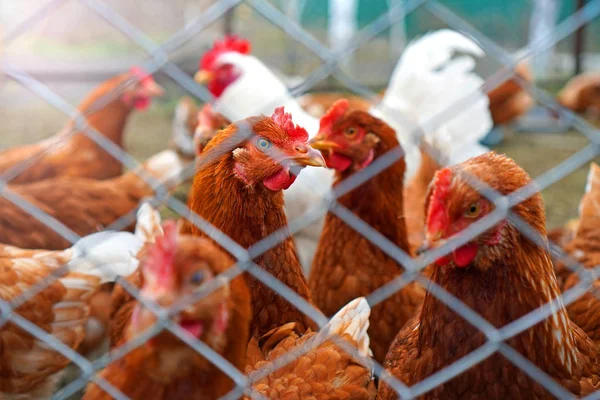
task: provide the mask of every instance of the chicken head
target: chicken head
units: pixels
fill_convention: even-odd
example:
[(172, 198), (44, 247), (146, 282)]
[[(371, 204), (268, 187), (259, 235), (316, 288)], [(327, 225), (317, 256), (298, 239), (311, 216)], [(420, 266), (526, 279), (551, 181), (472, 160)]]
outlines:
[[(426, 200), (426, 217), (425, 242), (419, 251), (420, 253), (430, 248), (439, 247), (494, 211), (495, 205), (477, 190), (478, 182), (487, 182), (491, 188), (503, 195), (507, 195), (530, 182), (530, 178), (507, 157), (491, 152), (472, 159), (468, 167), (449, 167), (437, 171), (429, 188)], [(503, 219), (472, 240), (455, 248), (447, 255), (436, 260), (437, 266), (451, 266), (461, 268), (472, 266), (485, 270), (502, 257), (503, 252), (508, 251), (513, 245), (518, 231)], [(545, 235), (545, 216), (538, 211), (544, 208), (533, 207), (532, 202), (540, 201), (539, 196), (533, 196), (513, 207), (512, 211), (525, 220), (541, 235)]]
[(308, 135), (305, 129), (293, 123), (291, 114), (285, 112), (283, 107), (278, 107), (270, 118), (260, 117), (254, 117), (232, 124), (226, 131), (235, 130), (233, 137), (226, 132), (217, 140), (212, 140), (205, 152), (209, 150), (219, 152), (218, 148), (224, 141), (231, 140), (236, 136), (238, 143), (233, 151), (233, 174), (248, 187), (254, 187), (261, 182), (268, 190), (275, 191), (287, 189), (291, 186), (302, 169), (307, 166), (325, 167), (325, 162), (319, 151), (307, 145)]
[(349, 111), (349, 101), (343, 98), (334, 103), (325, 115), (320, 120), (319, 134), (310, 141), (311, 146), (322, 151), (328, 167), (334, 169), (339, 172), (359, 170), (366, 167), (373, 161), (377, 147), (381, 140), (380, 134), (375, 132), (375, 124), (384, 122), (377, 120), (362, 110)]
[[(141, 270), (145, 281), (140, 291), (142, 298), (166, 308), (182, 303), (187, 300), (191, 302), (171, 318), (193, 337), (215, 346), (218, 352), (225, 343), (225, 334), (229, 321), (229, 308), (228, 304), (230, 292), (228, 282), (195, 302), (193, 295), (203, 286), (214, 280), (216, 275), (224, 270), (232, 264), (231, 258), (206, 239), (178, 235), (175, 221), (169, 221), (163, 225), (164, 236), (156, 238), (156, 242), (143, 250)], [(157, 323), (158, 318), (154, 312), (139, 302), (134, 309), (127, 334), (129, 340)], [(184, 344), (169, 333), (163, 332), (148, 341), (150, 346)]]
[(223, 54), (234, 52), (246, 55), (250, 53), (251, 49), (251, 45), (249, 41), (238, 37), (234, 35), (227, 36), (222, 40), (215, 41), (213, 47), (203, 55), (200, 61), (199, 69), (194, 78), (199, 83), (206, 84), (208, 89), (215, 97), (219, 97), (231, 83), (235, 82), (240, 77), (241, 73), (234, 65), (221, 61), (220, 58)]
[(150, 106), (152, 98), (162, 96), (164, 93), (164, 89), (156, 83), (152, 76), (139, 67), (132, 67), (129, 72), (130, 77), (136, 82), (125, 89), (122, 95), (122, 99), (124, 103), (138, 110), (142, 110), (146, 109)]

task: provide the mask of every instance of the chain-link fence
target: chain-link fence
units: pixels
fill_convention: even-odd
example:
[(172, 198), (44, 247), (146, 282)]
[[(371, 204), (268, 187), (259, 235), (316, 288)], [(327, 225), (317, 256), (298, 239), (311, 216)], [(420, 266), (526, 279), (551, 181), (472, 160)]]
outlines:
[[(322, 328), (329, 322), (316, 308), (253, 261), (285, 239), (331, 212), (404, 267), (404, 273), (367, 297), (371, 307), (383, 301), (412, 282), (417, 282), (460, 317), (479, 329), (485, 337), (485, 344), (466, 356), (410, 387), (385, 371), (378, 363), (366, 359), (345, 341), (334, 338), (337, 344), (361, 363), (370, 366), (379, 381), (385, 381), (403, 398), (418, 397), (451, 380), (495, 353), (500, 354), (559, 399), (573, 396), (546, 372), (505, 342), (555, 314), (557, 309), (575, 301), (590, 289), (597, 273), (596, 269), (585, 268), (556, 245), (550, 244), (553, 256), (579, 274), (580, 282), (557, 298), (502, 327), (495, 327), (423, 273), (426, 265), (470, 241), (506, 219), (525, 236), (541, 247), (547, 247), (546, 239), (510, 209), (567, 176), (593, 159), (600, 151), (600, 136), (597, 129), (585, 120), (560, 106), (552, 95), (514, 74), (514, 66), (530, 59), (568, 37), (600, 15), (600, 1), (594, 0), (559, 23), (551, 34), (512, 55), (508, 53), (441, 2), (421, 0), (407, 1), (362, 28), (345, 48), (333, 52), (267, 0), (218, 0), (166, 41), (158, 44), (100, 0), (77, 0), (83, 5), (139, 46), (148, 56), (143, 67), (151, 74), (160, 71), (193, 96), (205, 102), (214, 101), (213, 96), (170, 60), (170, 55), (242, 2), (319, 58), (321, 65), (304, 77), (301, 84), (291, 89), (293, 95), (303, 94), (328, 77), (334, 77), (350, 91), (369, 99), (379, 97), (373, 90), (338, 67), (344, 59), (417, 10), (425, 10), (454, 29), (476, 40), (488, 56), (502, 66), (485, 81), (483, 91), (488, 92), (512, 78), (539, 103), (568, 117), (571, 128), (586, 136), (588, 143), (583, 149), (539, 176), (530, 184), (505, 196), (471, 176), (470, 184), (494, 205), (494, 211), (440, 247), (413, 258), (338, 202), (339, 198), (377, 175), (404, 156), (399, 148), (388, 152), (331, 190), (303, 216), (289, 221), (288, 227), (274, 232), (245, 249), (188, 208), (185, 203), (170, 195), (170, 188), (138, 168), (139, 164), (133, 157), (89, 125), (85, 116), (55, 92), (24, 70), (6, 62), (0, 64), (3, 73), (71, 118), (75, 122), (61, 140), (68, 141), (74, 134), (84, 134), (127, 168), (133, 170), (153, 189), (152, 204), (166, 206), (183, 218), (187, 219), (231, 254), (237, 263), (224, 274), (225, 279), (214, 281), (170, 309), (162, 309), (140, 297), (139, 289), (122, 279), (118, 281), (137, 300), (156, 313), (159, 322), (143, 334), (91, 362), (14, 310), (59, 278), (63, 270), (59, 270), (10, 301), (0, 301), (2, 327), (11, 322), (69, 359), (81, 370), (80, 376), (59, 390), (53, 397), (60, 399), (68, 398), (93, 381), (117, 400), (128, 398), (110, 383), (97, 375), (101, 369), (142, 345), (163, 330), (167, 330), (218, 367), (235, 382), (235, 389), (223, 398), (238, 398), (243, 395), (258, 398), (265, 398), (253, 389), (253, 382), (282, 367), (319, 344), (309, 341), (281, 357), (258, 373), (248, 377), (202, 341), (192, 339), (171, 318), (190, 304), (213, 292), (226, 282), (246, 272), (291, 303)], [(75, 243), (80, 236), (63, 223), (18, 194), (11, 183), (13, 179), (62, 142), (58, 141), (2, 175), (0, 179), (1, 196), (56, 232), (70, 243)], [(4, 47), (29, 29), (65, 0), (51, 0), (3, 35), (0, 41)], [(466, 92), (463, 99), (427, 122), (427, 127), (433, 129), (462, 111), (474, 97)], [(122, 230), (135, 220), (136, 208), (113, 222), (106, 230)], [(136, 82), (131, 81), (99, 100), (93, 107), (101, 107)], [(245, 123), (237, 123), (240, 143), (255, 134)], [(196, 172), (191, 162), (180, 178), (184, 181)], [(201, 159), (200, 167), (209, 163)], [(220, 154), (233, 150), (227, 147)], [(590, 398), (600, 396), (596, 391)]]

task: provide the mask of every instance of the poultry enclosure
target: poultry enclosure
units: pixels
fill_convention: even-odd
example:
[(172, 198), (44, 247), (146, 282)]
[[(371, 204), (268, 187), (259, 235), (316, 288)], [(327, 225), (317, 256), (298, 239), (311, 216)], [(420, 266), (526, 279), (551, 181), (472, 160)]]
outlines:
[[(386, 3), (380, 13), (356, 5), (355, 13), (365, 12), (370, 17), (355, 16), (353, 30), (337, 43), (328, 31), (335, 1), (330, 1), (329, 10), (297, 11), (311, 2), (259, 0), (223, 0), (176, 3), (155, 0), (143, 15), (113, 1), (87, 0), (50, 0), (18, 9), (0, 3), (0, 11), (10, 22), (0, 33), (0, 50), (5, 54), (0, 64), (0, 113), (4, 122), (0, 132), (0, 197), (6, 217), (0, 218), (1, 237), (10, 245), (31, 249), (60, 250), (97, 230), (133, 230), (139, 207), (147, 201), (159, 210), (163, 219), (184, 218), (231, 255), (235, 263), (214, 286), (199, 288), (192, 302), (210, 294), (237, 277), (247, 275), (293, 305), (319, 330), (325, 331), (331, 315), (324, 316), (313, 302), (254, 262), (292, 235), (300, 248), (300, 233), (314, 228), (318, 240), (321, 227), (316, 226), (329, 211), (402, 267), (404, 272), (365, 297), (372, 308), (410, 284), (418, 285), (480, 331), (486, 340), (483, 346), (412, 386), (386, 372), (382, 364), (335, 335), (330, 339), (360, 365), (370, 367), (377, 382), (385, 382), (401, 398), (417, 398), (431, 393), (494, 354), (499, 354), (544, 389), (550, 397), (570, 398), (573, 394), (539, 366), (505, 343), (557, 313), (557, 308), (571, 305), (584, 295), (595, 297), (596, 265), (589, 266), (559, 242), (548, 244), (554, 261), (577, 275), (580, 281), (551, 302), (541, 305), (505, 326), (494, 326), (440, 286), (433, 284), (426, 267), (438, 258), (457, 250), (453, 242), (419, 254), (400, 247), (339, 202), (343, 194), (370, 181), (407, 154), (393, 150), (338, 183), (343, 190), (325, 189), (299, 180), (295, 185), (311, 199), (311, 205), (289, 214), (288, 230), (274, 231), (245, 248), (211, 223), (205, 215), (194, 217), (188, 199), (197, 161), (202, 164), (203, 154), (181, 154), (182, 146), (175, 138), (174, 125), (183, 95), (192, 98), (193, 109), (209, 102), (235, 123), (243, 113), (271, 115), (272, 108), (289, 101), (284, 97), (252, 92), (242, 111), (230, 111), (221, 94), (193, 79), (203, 56), (226, 32), (251, 40), (252, 54), (281, 80), (285, 95), (292, 99), (305, 95), (336, 94), (311, 112), (321, 117), (336, 99), (354, 95), (367, 102), (367, 111), (382, 105), (393, 87), (389, 83), (404, 52), (430, 32), (448, 30), (459, 32), (481, 49), (482, 55), (473, 55), (467, 47), (448, 45), (451, 55), (424, 54), (414, 62), (404, 90), (418, 92), (408, 102), (418, 102), (421, 95), (431, 101), (451, 83), (445, 74), (464, 69), (480, 79), (445, 103), (397, 110), (392, 120), (420, 141), (432, 140), (424, 149), (442, 168), (449, 159), (439, 155), (456, 137), (442, 138), (444, 124), (458, 120), (483, 96), (488, 110), (494, 104), (492, 92), (510, 84), (518, 94), (529, 98), (506, 122), (494, 119), (494, 110), (485, 118), (497, 123), (484, 129), (502, 137), (498, 142), (480, 141), (496, 152), (506, 154), (535, 179), (512, 194), (500, 194), (478, 179), (471, 184), (498, 211), (457, 235), (461, 247), (504, 218), (523, 235), (543, 248), (546, 239), (511, 209), (539, 192), (544, 198), (548, 231), (559, 229), (580, 216), (579, 203), (591, 184), (590, 162), (600, 162), (600, 132), (596, 125), (600, 94), (582, 111), (568, 108), (558, 93), (573, 74), (563, 72), (571, 42), (586, 28), (589, 52), (580, 53), (585, 71), (596, 71), (600, 65), (592, 38), (600, 15), (600, 0), (590, 0), (580, 8), (566, 7), (559, 1), (555, 24), (525, 44), (501, 38), (498, 25), (509, 31), (512, 23), (526, 24), (526, 20), (493, 19), (494, 10), (482, 6), (479, 12), (467, 13), (459, 1), (419, 0)], [(48, 328), (37, 327), (19, 314), (18, 308), (60, 278), (59, 272), (49, 275), (16, 298), (9, 298), (0, 287), (0, 353), (4, 346), (2, 330), (11, 324), (68, 359), (71, 365), (51, 398), (80, 398), (90, 381), (117, 400), (129, 398), (99, 374), (101, 369), (122, 358), (166, 329), (208, 360), (233, 381), (233, 388), (221, 398), (273, 398), (255, 388), (255, 383), (318, 346), (307, 340), (264, 370), (241, 371), (201, 340), (187, 337), (169, 313), (157, 312), (158, 322), (147, 333), (116, 349), (106, 347), (89, 359), (55, 339)], [(78, 134), (124, 167), (124, 177), (137, 175), (135, 183), (128, 184), (127, 202), (109, 191), (120, 189), (110, 181), (110, 189), (97, 189), (110, 198), (98, 208), (118, 208), (117, 216), (103, 219), (88, 210), (87, 232), (52, 208), (51, 198), (57, 197), (57, 206), (77, 210), (81, 183), (52, 183), (30, 191), (31, 182), (17, 181), (21, 173), (68, 144)], [(76, 105), (101, 82), (124, 73), (137, 64), (163, 86), (165, 95), (139, 107), (118, 126), (127, 131), (119, 141), (105, 138), (91, 116), (146, 78), (133, 73), (130, 79), (93, 99), (91, 110)], [(11, 240), (13, 208), (31, 229), (51, 230), (65, 245), (36, 245), (45, 242)], [(89, 36), (75, 40), (63, 32), (69, 27), (60, 22), (61, 15), (82, 30), (87, 17), (94, 20)], [(143, 170), (142, 162), (179, 145), (179, 162), (162, 160)], [(4, 169), (3, 162), (12, 160), (9, 150), (40, 142), (42, 146), (22, 155), (21, 161)], [(317, 242), (307, 246), (308, 258), (299, 250), (307, 277)], [(408, 85), (430, 72), (436, 79), (425, 95), (425, 85)], [(138, 303), (147, 304), (139, 289), (117, 280)], [(186, 8), (183, 18), (171, 17), (166, 10), (173, 6)], [(176, 176), (162, 172), (163, 162), (177, 164)], [(103, 196), (94, 193), (80, 198), (89, 206)], [(522, 64), (529, 65), (532, 77), (516, 72)], [(163, 12), (169, 15), (158, 30), (153, 25)], [(120, 38), (103, 43), (107, 31)], [(544, 69), (536, 63), (545, 57), (551, 57)], [(0, 382), (0, 398), (10, 390)], [(184, 146), (196, 146), (191, 133)], [(428, 136), (429, 131), (442, 131), (439, 137)], [(65, 4), (76, 8), (60, 14)], [(472, 120), (459, 122), (470, 130)], [(508, 106), (500, 100), (498, 107), (504, 112)], [(81, 9), (89, 16), (78, 20)], [(119, 179), (115, 175), (92, 179)], [(479, 3), (467, 5), (476, 11)]]

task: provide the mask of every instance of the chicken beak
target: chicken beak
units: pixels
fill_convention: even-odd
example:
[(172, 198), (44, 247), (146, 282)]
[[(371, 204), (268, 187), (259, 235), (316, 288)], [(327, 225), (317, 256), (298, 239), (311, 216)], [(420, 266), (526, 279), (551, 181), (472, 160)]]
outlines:
[(416, 250), (416, 254), (420, 256), (421, 255), (424, 253), (425, 253), (431, 249), (431, 247), (428, 241), (426, 240), (425, 240), (420, 247)]
[(315, 137), (309, 141), (309, 145), (313, 148), (317, 150), (326, 151), (331, 151), (337, 149), (341, 147), (340, 145), (332, 141), (328, 140), (321, 136), (316, 136), (318, 137)]
[(213, 72), (206, 70), (200, 70), (195, 73), (194, 78), (195, 81), (200, 84), (205, 84), (211, 80), (214, 76)]
[(326, 163), (323, 157), (319, 151), (311, 147), (307, 146), (305, 151), (303, 151), (299, 156), (292, 157), (292, 161), (296, 164), (301, 166), (305, 166), (326, 167)]
[(163, 95), (164, 95), (165, 91), (164, 90), (160, 85), (153, 81), (147, 83), (145, 83), (143, 89), (147, 96), (152, 97), (159, 97)]

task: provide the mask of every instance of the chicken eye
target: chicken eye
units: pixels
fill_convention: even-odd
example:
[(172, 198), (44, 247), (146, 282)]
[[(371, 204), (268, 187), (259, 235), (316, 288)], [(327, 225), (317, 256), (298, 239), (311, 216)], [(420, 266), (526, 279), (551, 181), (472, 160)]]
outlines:
[(358, 130), (354, 127), (350, 127), (346, 129), (344, 133), (347, 137), (354, 137), (356, 135), (357, 131)]
[(226, 124), (225, 124), (223, 124), (219, 126), (218, 130), (223, 130), (228, 127), (227, 126)]
[(264, 138), (258, 138), (256, 142), (257, 147), (262, 151), (266, 151), (270, 149), (272, 147), (272, 143), (268, 140)]
[(472, 203), (466, 210), (464, 214), (467, 218), (474, 218), (478, 216), (480, 214), (481, 210), (481, 206), (479, 202), (475, 202), (477, 203)]
[(191, 284), (197, 285), (201, 284), (204, 280), (204, 273), (201, 271), (195, 271), (191, 276), (189, 280)]

